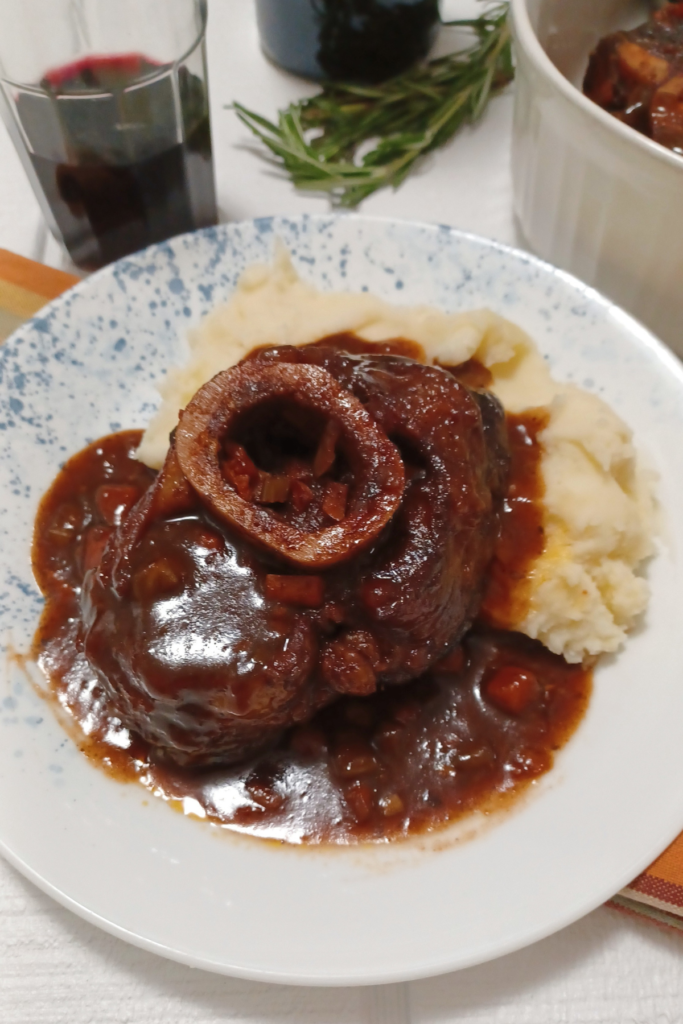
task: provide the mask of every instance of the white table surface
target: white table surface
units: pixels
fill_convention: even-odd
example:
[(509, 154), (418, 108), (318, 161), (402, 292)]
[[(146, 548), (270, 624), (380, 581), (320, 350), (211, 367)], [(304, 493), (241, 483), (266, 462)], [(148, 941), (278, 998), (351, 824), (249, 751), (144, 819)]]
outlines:
[[(0, 1023), (5, 1024), (214, 1024), (230, 1021), (252, 1024), (443, 1024), (454, 1021), (475, 1024), (683, 1024), (683, 936), (602, 908), (546, 941), (492, 963), (424, 982), (365, 989), (314, 989), (259, 985), (194, 971), (123, 944), (60, 908), (0, 859)], [(269, 66), (258, 50), (251, 0), (210, 0), (209, 48), (214, 146), (221, 218), (233, 220), (275, 213), (326, 212), (326, 200), (302, 196), (254, 157), (249, 136), (225, 105), (235, 98), (263, 113), (269, 113), (311, 88)], [(380, 193), (365, 203), (363, 213), (443, 223), (519, 245), (512, 209), (509, 157), (512, 99), (508, 94), (494, 103), (481, 123), (434, 156), (396, 193)], [(68, 270), (69, 261), (46, 232), (37, 206), (4, 129), (0, 125), (0, 246)]]

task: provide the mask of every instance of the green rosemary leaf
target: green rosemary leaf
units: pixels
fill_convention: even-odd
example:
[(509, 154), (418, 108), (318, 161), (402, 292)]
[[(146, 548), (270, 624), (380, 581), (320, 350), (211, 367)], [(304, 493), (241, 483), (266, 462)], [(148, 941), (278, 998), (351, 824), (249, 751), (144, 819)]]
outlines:
[(276, 124), (235, 102), (232, 106), (240, 119), (268, 149), (272, 156), (299, 189), (328, 193), (335, 205), (352, 208), (381, 187), (397, 188), (423, 156), (448, 142), (462, 126), (478, 121), (491, 98), (512, 80), (514, 73), (507, 0), (488, 6), (479, 18), (444, 23), (469, 30), (474, 37), (471, 47), (431, 61), (378, 86), (328, 82), (317, 96), (294, 104), (279, 112)]

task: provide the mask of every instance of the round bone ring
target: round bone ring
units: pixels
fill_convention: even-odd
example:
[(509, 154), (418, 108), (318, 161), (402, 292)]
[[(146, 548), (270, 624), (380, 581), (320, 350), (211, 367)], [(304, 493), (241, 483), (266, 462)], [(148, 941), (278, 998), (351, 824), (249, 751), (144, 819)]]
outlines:
[[(198, 391), (181, 416), (175, 439), (177, 455), (183, 474), (213, 513), (253, 542), (302, 569), (325, 568), (339, 564), (370, 544), (387, 524), (400, 505), (406, 479), (400, 452), (358, 400), (341, 386), (327, 371), (314, 365), (296, 364), (265, 365), (257, 362), (242, 364), (220, 373)], [(286, 400), (336, 420), (341, 430), (340, 445), (355, 476), (348, 513), (340, 523), (310, 533), (286, 523), (276, 512), (242, 499), (224, 478), (220, 463), (223, 442), (239, 416), (271, 399)]]

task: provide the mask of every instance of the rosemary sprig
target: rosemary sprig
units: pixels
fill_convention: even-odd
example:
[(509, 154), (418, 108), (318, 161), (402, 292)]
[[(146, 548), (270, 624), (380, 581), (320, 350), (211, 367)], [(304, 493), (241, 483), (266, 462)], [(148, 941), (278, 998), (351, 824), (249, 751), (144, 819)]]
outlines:
[(326, 84), (318, 95), (294, 104), (279, 112), (277, 125), (236, 102), (233, 106), (239, 118), (268, 148), (297, 188), (328, 193), (334, 205), (352, 208), (381, 187), (398, 187), (421, 157), (446, 143), (463, 125), (477, 122), (490, 99), (514, 78), (507, 0), (493, 4), (478, 19), (444, 22), (448, 25), (469, 29), (475, 38), (471, 47), (434, 60), (375, 87), (340, 83)]

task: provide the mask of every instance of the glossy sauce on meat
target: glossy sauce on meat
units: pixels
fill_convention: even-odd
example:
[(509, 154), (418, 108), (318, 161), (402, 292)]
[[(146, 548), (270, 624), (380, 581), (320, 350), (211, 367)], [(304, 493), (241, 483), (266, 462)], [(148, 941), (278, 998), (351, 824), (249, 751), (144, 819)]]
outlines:
[[(566, 663), (526, 637), (491, 627), (506, 624), (507, 579), (521, 580), (543, 542), (538, 434), (543, 424), (542, 413), (525, 417), (507, 417), (512, 456), (512, 476), (483, 619), (446, 658), (417, 680), (363, 697), (344, 696), (317, 712), (311, 720), (289, 729), (264, 752), (229, 767), (186, 769), (170, 764), (120, 723), (83, 652), (80, 590), (85, 570), (97, 564), (110, 533), (155, 476), (132, 457), (140, 435), (129, 431), (97, 441), (67, 463), (40, 507), (34, 543), (34, 572), (48, 601), (33, 648), (50, 681), (54, 696), (77, 724), (82, 748), (91, 758), (121, 779), (135, 779), (185, 812), (243, 832), (293, 842), (383, 840), (435, 828), (476, 807), (485, 808), (518, 792), (552, 765), (554, 752), (569, 738), (585, 710), (590, 692), (590, 673)], [(188, 513), (180, 521), (185, 549), (211, 556), (206, 518)], [(469, 365), (460, 371), (472, 385), (481, 370)]]
[(379, 689), (419, 678), (459, 642), (477, 615), (499, 531), (510, 461), (503, 409), (492, 394), (471, 390), (446, 370), (344, 336), (309, 346), (265, 348), (206, 382), (182, 411), (159, 476), (110, 539), (99, 564), (85, 576), (81, 598), (85, 653), (123, 723), (169, 761), (186, 766), (230, 764), (267, 748), (287, 729), (343, 695), (367, 696)]

